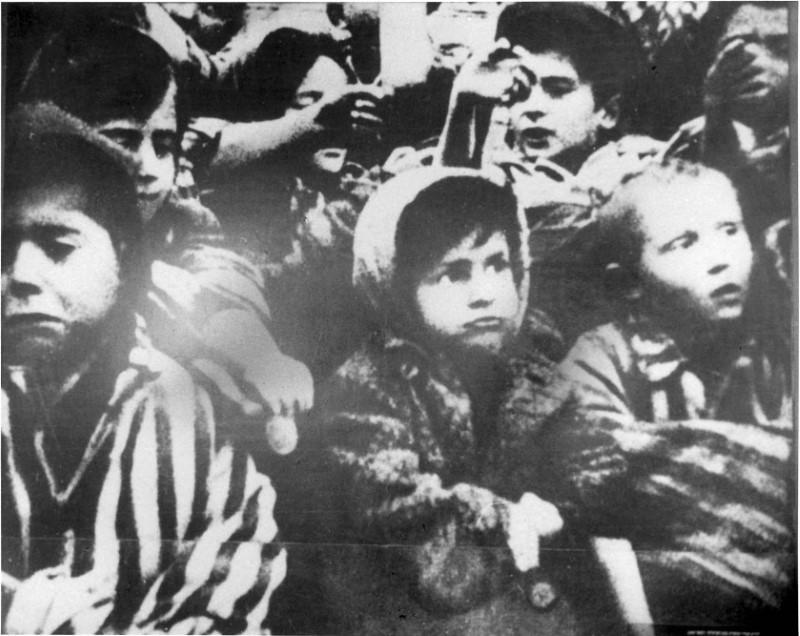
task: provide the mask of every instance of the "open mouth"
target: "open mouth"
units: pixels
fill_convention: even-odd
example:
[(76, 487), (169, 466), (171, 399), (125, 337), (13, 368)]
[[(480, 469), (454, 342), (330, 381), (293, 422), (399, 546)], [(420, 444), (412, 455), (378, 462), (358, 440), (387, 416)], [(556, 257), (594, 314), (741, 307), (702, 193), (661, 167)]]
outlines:
[(548, 129), (540, 127), (533, 127), (525, 129), (521, 132), (520, 137), (521, 142), (528, 147), (539, 148), (546, 148), (549, 144), (549, 140), (552, 134), (552, 131)]

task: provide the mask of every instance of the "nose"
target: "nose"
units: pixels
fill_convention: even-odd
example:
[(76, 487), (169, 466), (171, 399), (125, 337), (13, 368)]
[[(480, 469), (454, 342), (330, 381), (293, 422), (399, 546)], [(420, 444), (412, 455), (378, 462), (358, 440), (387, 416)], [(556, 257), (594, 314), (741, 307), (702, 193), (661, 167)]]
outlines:
[(525, 97), (522, 103), (522, 108), (526, 116), (533, 120), (537, 119), (544, 115), (547, 109), (548, 96), (537, 81), (525, 87)]
[(494, 280), (488, 271), (481, 271), (473, 274), (472, 284), (470, 286), (469, 308), (482, 308), (490, 306), (494, 301)]
[(3, 292), (19, 297), (25, 297), (39, 293), (42, 289), (46, 276), (49, 260), (41, 248), (29, 241), (23, 241), (19, 246), (12, 262), (3, 272)]
[(137, 154), (137, 158), (139, 162), (138, 181), (144, 184), (149, 184), (157, 180), (160, 161), (152, 142), (149, 138), (145, 138), (139, 147)]

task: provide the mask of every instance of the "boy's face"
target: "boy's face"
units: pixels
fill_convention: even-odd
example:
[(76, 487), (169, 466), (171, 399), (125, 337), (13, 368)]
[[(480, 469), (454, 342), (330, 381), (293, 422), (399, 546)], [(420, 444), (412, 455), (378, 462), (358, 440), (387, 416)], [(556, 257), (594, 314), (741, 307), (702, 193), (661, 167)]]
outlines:
[(742, 314), (748, 292), (753, 260), (751, 244), (743, 224), (741, 210), (732, 187), (720, 174), (699, 178), (683, 178), (669, 185), (653, 187), (638, 196), (638, 208), (644, 240), (642, 259), (645, 293), (654, 303), (665, 302), (674, 311), (684, 310), (710, 323), (739, 319)]
[(481, 349), (492, 352), (499, 351), (507, 339), (515, 334), (514, 320), (518, 312), (520, 302), (511, 267), (508, 243), (503, 233), (495, 231), (483, 245), (475, 245), (478, 235), (477, 230), (444, 254), (440, 261), (424, 273), (415, 291), (415, 301), (423, 322), (430, 336), (461, 349)]
[(176, 165), (179, 143), (177, 127), (176, 104), (177, 86), (172, 81), (160, 104), (146, 121), (141, 121), (130, 118), (115, 119), (104, 122), (98, 126), (98, 131), (132, 152), (140, 163), (136, 181), (139, 210), (145, 222), (149, 221), (163, 204), (172, 189), (176, 174)]
[(605, 108), (597, 108), (591, 85), (580, 78), (572, 61), (567, 55), (554, 51), (531, 53), (517, 45), (514, 49), (520, 60), (520, 70), (525, 76), (530, 90), (523, 92), (524, 98), (510, 106), (510, 120), (515, 146), (522, 155), (529, 159), (544, 158), (576, 171), (595, 145), (598, 132), (601, 128), (610, 128), (616, 125), (616, 117), (611, 117)]
[(2, 326), (5, 338), (3, 350), (6, 363), (22, 365), (51, 360), (97, 331), (115, 304), (120, 286), (119, 261), (108, 232), (84, 212), (88, 194), (80, 185), (62, 184), (37, 189), (26, 194), (6, 213), (3, 242), (2, 289)]

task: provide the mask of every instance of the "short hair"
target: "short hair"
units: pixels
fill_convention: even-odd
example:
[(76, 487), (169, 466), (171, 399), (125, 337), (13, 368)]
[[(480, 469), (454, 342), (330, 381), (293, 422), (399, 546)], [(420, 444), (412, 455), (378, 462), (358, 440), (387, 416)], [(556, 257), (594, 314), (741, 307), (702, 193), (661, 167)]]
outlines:
[(139, 121), (146, 121), (161, 103), (173, 82), (177, 88), (176, 103), (177, 130), (180, 134), (188, 122), (188, 106), (185, 102), (185, 90), (166, 51), (151, 38), (132, 27), (110, 23), (93, 23), (90, 29), (88, 25), (74, 26), (57, 34), (42, 48), (28, 73), (20, 96), (21, 102), (51, 102), (73, 115), (93, 125), (112, 119), (129, 118)]
[(512, 46), (519, 45), (533, 53), (555, 51), (565, 54), (571, 59), (580, 78), (591, 85), (597, 107), (604, 105), (614, 95), (624, 93), (628, 85), (638, 76), (643, 58), (641, 47), (633, 34), (614, 19), (594, 7), (579, 3), (520, 2), (507, 5), (499, 15), (496, 35), (497, 39), (507, 38)]
[(482, 245), (496, 232), (503, 233), (508, 243), (515, 281), (519, 286), (525, 272), (521, 257), (521, 239), (522, 233), (517, 214), (517, 201), (510, 186), (502, 187), (486, 179), (467, 175), (445, 177), (421, 191), (413, 201), (406, 206), (400, 219), (395, 236), (395, 291), (407, 301), (420, 277), (440, 260), (445, 253), (477, 230), (477, 244)]
[(644, 243), (637, 193), (644, 187), (651, 187), (655, 185), (669, 186), (684, 178), (699, 179), (710, 176), (723, 179), (735, 193), (735, 188), (728, 177), (721, 172), (702, 164), (681, 159), (669, 158), (662, 162), (649, 164), (641, 170), (626, 176), (607, 201), (598, 208), (595, 227), (588, 226), (594, 236), (592, 254), (594, 264), (600, 268), (616, 263), (629, 272), (637, 272), (640, 266)]

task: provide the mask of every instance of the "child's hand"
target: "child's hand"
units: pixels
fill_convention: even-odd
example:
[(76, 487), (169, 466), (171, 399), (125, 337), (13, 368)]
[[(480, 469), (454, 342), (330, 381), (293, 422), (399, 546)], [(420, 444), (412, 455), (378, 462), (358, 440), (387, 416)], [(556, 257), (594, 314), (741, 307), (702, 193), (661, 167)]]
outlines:
[(539, 566), (539, 537), (548, 537), (560, 531), (563, 526), (563, 522), (556, 507), (531, 493), (525, 493), (517, 504), (512, 504), (509, 513), (509, 521), (507, 530), (508, 542), (517, 569), (524, 572)]
[(486, 101), (496, 103), (510, 103), (520, 91), (525, 79), (521, 74), (518, 67), (518, 58), (507, 39), (501, 38), (495, 42), (487, 52), (474, 54), (463, 66), (454, 83), (453, 93), (459, 99), (465, 99), (469, 101)]
[(761, 108), (768, 108), (772, 105), (769, 96), (779, 94), (788, 77), (788, 61), (775, 56), (757, 42), (738, 37), (728, 41), (718, 54), (708, 71), (705, 82), (705, 111), (715, 111), (721, 108), (731, 108), (734, 115), (739, 115), (737, 105), (749, 105)]
[(382, 108), (384, 97), (383, 91), (379, 87), (363, 85), (350, 85), (341, 91), (326, 95), (309, 110), (309, 114), (316, 124), (335, 135), (339, 134), (368, 133), (374, 134), (380, 132), (383, 126)]

